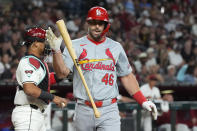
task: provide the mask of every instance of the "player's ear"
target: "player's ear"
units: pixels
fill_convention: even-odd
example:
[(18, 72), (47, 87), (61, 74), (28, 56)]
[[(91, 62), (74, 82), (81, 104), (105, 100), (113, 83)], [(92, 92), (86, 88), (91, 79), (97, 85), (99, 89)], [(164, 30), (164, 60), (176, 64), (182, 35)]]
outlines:
[(35, 41), (35, 42), (32, 43), (31, 47), (38, 48), (39, 47), (39, 43)]

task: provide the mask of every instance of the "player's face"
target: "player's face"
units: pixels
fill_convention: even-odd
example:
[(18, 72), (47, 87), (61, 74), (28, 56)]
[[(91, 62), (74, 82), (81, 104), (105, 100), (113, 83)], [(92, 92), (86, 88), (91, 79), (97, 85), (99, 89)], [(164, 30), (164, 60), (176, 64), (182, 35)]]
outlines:
[(157, 81), (155, 80), (151, 80), (150, 83), (151, 86), (155, 86), (157, 83)]
[(88, 21), (89, 27), (88, 26), (89, 32), (88, 31), (89, 35), (93, 40), (97, 41), (101, 39), (101, 35), (103, 31), (105, 26), (105, 22), (103, 21), (95, 20), (91, 20), (93, 21)]
[(39, 53), (40, 55), (44, 55), (44, 53), (45, 43), (40, 42), (36, 42), (40, 45), (38, 47)]

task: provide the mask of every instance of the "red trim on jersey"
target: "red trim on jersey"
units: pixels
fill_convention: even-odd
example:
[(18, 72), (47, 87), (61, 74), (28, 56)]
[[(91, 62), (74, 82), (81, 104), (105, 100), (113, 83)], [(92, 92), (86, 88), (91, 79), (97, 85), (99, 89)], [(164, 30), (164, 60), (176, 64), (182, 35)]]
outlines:
[(37, 60), (33, 58), (29, 58), (29, 61), (31, 65), (33, 65), (37, 70), (40, 66), (40, 62)]
[(140, 90), (134, 94), (133, 97), (141, 106), (143, 102), (147, 101), (147, 100), (144, 96)]
[(106, 37), (101, 41), (98, 42), (91, 39), (87, 36), (87, 39), (93, 43), (97, 45), (104, 43), (104, 42), (106, 39)]
[(50, 85), (56, 84), (56, 80), (54, 74), (54, 72), (51, 72), (50, 74), (50, 78), (49, 82), (50, 80)]

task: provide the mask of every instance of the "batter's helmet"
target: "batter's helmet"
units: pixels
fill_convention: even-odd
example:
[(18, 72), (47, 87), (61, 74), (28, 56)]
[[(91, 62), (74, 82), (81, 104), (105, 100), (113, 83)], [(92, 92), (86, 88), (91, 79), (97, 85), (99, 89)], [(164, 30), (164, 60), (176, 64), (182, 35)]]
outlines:
[(24, 39), (24, 43), (22, 44), (28, 45), (36, 41), (40, 42), (44, 42), (45, 40), (46, 35), (46, 31), (44, 29), (36, 27), (31, 28), (27, 29), (27, 31), (25, 33)]
[(107, 25), (101, 35), (103, 36), (106, 32), (107, 33), (110, 27), (109, 19), (107, 10), (105, 8), (97, 6), (93, 7), (88, 11), (88, 13), (86, 20), (88, 21), (93, 20), (98, 20), (103, 21), (107, 23)]

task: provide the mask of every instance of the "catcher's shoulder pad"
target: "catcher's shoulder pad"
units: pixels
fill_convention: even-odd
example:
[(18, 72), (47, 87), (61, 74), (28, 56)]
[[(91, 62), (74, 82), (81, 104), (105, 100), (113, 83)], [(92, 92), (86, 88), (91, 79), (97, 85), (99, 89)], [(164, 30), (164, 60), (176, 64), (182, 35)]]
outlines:
[(29, 60), (30, 65), (34, 67), (35, 69), (39, 69), (40, 65), (40, 63), (37, 59), (30, 57)]

